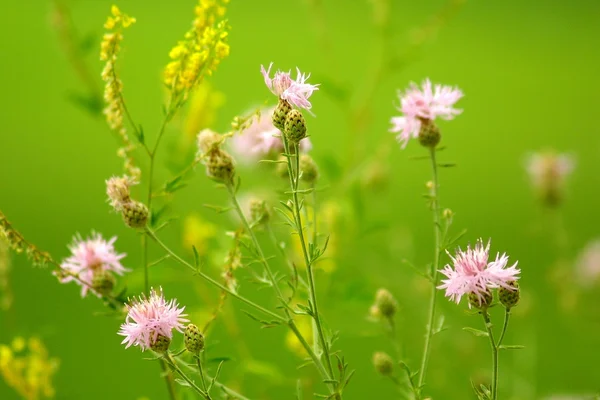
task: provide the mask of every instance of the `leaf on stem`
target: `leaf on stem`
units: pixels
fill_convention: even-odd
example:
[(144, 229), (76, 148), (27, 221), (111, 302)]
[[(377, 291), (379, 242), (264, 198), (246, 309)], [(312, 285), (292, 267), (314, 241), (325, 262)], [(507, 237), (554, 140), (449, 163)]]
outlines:
[(523, 349), (526, 347), (522, 345), (501, 345), (497, 348), (502, 349), (510, 350), (515, 349)]
[(469, 327), (463, 327), (462, 329), (475, 335), (475, 336), (482, 337), (488, 337), (489, 335), (487, 332), (477, 329)]

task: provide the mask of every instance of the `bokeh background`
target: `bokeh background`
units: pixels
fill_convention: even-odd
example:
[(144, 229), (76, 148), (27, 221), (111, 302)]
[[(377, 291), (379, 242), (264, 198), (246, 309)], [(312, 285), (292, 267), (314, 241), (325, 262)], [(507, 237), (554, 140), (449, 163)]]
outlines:
[[(523, 350), (502, 353), (500, 393), (503, 399), (540, 399), (559, 394), (591, 396), (600, 390), (598, 285), (580, 286), (574, 277), (578, 255), (589, 241), (600, 235), (598, 206), (600, 139), (597, 119), (600, 61), (600, 2), (590, 0), (470, 2), (357, 0), (353, 1), (234, 0), (229, 8), (231, 55), (209, 81), (222, 103), (209, 125), (220, 132), (226, 131), (233, 117), (261, 104), (274, 103), (259, 73), (260, 65), (275, 61), (275, 68), (308, 70), (322, 89), (312, 97), (315, 116), (307, 122), (323, 177), (319, 194), (334, 242), (327, 267), (318, 274), (319, 295), (328, 326), (341, 332), (336, 347), (357, 372), (345, 394), (345, 399), (398, 398), (393, 384), (375, 373), (370, 361), (374, 351), (395, 351), (382, 326), (367, 317), (376, 289), (386, 287), (397, 297), (400, 307), (398, 326), (406, 349), (404, 361), (417, 368), (422, 348), (428, 285), (401, 262), (404, 258), (424, 268), (432, 257), (432, 218), (422, 197), (430, 172), (428, 163), (410, 158), (427, 154), (416, 142), (401, 150), (388, 130), (398, 90), (424, 78), (461, 87), (466, 95), (459, 105), (465, 112), (453, 121), (441, 123), (445, 149), (440, 160), (458, 165), (441, 171), (441, 203), (456, 213), (453, 231), (468, 230), (460, 245), (492, 237), (492, 251), (506, 251), (522, 268), (523, 301), (515, 310), (505, 343), (526, 345)], [(60, 259), (68, 255), (67, 245), (76, 232), (86, 235), (93, 230), (118, 237), (117, 248), (128, 253), (125, 264), (134, 271), (125, 279), (132, 295), (143, 289), (139, 235), (126, 228), (105, 202), (105, 179), (121, 172), (121, 161), (115, 155), (117, 143), (101, 117), (95, 117), (72, 98), (84, 91), (60, 44), (51, 2), (5, 0), (0, 28), (0, 73), (2, 129), (0, 136), (0, 208), (25, 236)], [(116, 333), (121, 319), (103, 314), (105, 309), (96, 298), (81, 299), (76, 285), (60, 285), (46, 270), (32, 268), (23, 256), (13, 256), (9, 281), (15, 302), (0, 314), (0, 343), (8, 343), (16, 336), (40, 336), (52, 356), (60, 359), (60, 368), (53, 380), (58, 399), (164, 399), (168, 397), (157, 365), (136, 349), (124, 350)], [(241, 305), (230, 298), (209, 336), (211, 356), (229, 356), (222, 379), (253, 399), (294, 399), (297, 376), (307, 382), (306, 398), (311, 398), (312, 367), (296, 370), (302, 360), (282, 328), (264, 330), (241, 312)], [(138, 20), (125, 34), (120, 69), (129, 108), (152, 140), (159, 125), (165, 94), (160, 77), (170, 49), (189, 27), (195, 0), (171, 2), (124, 0), (118, 6)], [(465, 326), (481, 327), (481, 320), (440, 297), (439, 308), (449, 329), (435, 336), (426, 392), (434, 399), (474, 399), (470, 382), (486, 382), (490, 375), (489, 343), (460, 329)], [(236, 227), (237, 221), (206, 208), (202, 204), (226, 204), (225, 195), (199, 169), (173, 203), (171, 213), (181, 218), (161, 234), (179, 253), (191, 258), (186, 242), (204, 242), (209, 271), (216, 276), (230, 240), (223, 233)], [(524, 168), (526, 155), (543, 148), (569, 153), (577, 160), (563, 204), (553, 210), (544, 209), (536, 197)], [(151, 281), (179, 300), (199, 321), (207, 317), (219, 294), (170, 261), (151, 270)], [(101, 87), (97, 47), (111, 2), (102, 0), (65, 2), (80, 36), (88, 41), (92, 50), (85, 59)], [(182, 157), (181, 144), (190, 135), (186, 110), (168, 129), (156, 181), (165, 180)], [(281, 190), (283, 186), (266, 166), (243, 166), (240, 171), (244, 192)], [(273, 301), (267, 293), (254, 294), (255, 288), (241, 277), (243, 292), (269, 305)], [(17, 399), (16, 393), (0, 380), (0, 399)], [(374, 6), (390, 3), (385, 15), (373, 15)]]

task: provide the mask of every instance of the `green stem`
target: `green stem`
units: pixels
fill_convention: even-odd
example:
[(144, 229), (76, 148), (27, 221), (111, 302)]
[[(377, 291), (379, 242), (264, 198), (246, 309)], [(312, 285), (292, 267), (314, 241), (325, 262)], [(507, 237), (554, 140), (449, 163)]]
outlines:
[(505, 311), (503, 326), (500, 337), (497, 344), (498, 348), (501, 345), (503, 340), (508, 326), (510, 315), (511, 313), (509, 308), (508, 307)]
[[(312, 265), (310, 260), (304, 235), (300, 212), (300, 203), (298, 197), (299, 171), (299, 165), (298, 146), (294, 143), (294, 155), (290, 155), (290, 146), (284, 134), (282, 137), (287, 160), (288, 170), (292, 195), (294, 215), (296, 221), (297, 229), (301, 245), (307, 272), (307, 277), (310, 299), (312, 306), (313, 316), (323, 351), (326, 362), (327, 369), (330, 379), (333, 379), (334, 375), (329, 351), (329, 347), (325, 339), (324, 331), (322, 326), (317, 300), (315, 283)], [(294, 169), (292, 166), (292, 157), (294, 157), (295, 163)]]
[(435, 243), (434, 254), (434, 259), (430, 273), (431, 279), (431, 291), (425, 340), (417, 388), (420, 390), (425, 383), (426, 372), (430, 355), (435, 315), (437, 292), (437, 274), (439, 267), (439, 260), (441, 241), (438, 189), (438, 182), (437, 165), (435, 149), (431, 147), (430, 152), (433, 177), (433, 186), (431, 190), (432, 202), (433, 219)]
[(160, 360), (161, 368), (165, 377), (166, 382), (170, 400), (177, 400), (177, 397), (173, 379), (172, 375), (170, 370), (167, 369), (165, 360), (162, 359)]
[(207, 398), (211, 399), (210, 394), (207, 390), (206, 382), (201, 360), (200, 355), (196, 355), (196, 359), (199, 372), (201, 379), (203, 391), (207, 393)]
[(283, 317), (261, 306), (231, 290), (204, 273), (200, 271), (192, 265), (180, 257), (175, 253), (158, 238), (154, 232), (147, 227), (146, 230), (146, 234), (156, 242), (165, 251), (174, 259), (181, 264), (188, 267), (205, 280), (246, 304), (267, 315), (274, 318), (278, 321), (287, 323), (288, 321)]
[[(491, 400), (497, 400), (498, 382), (498, 361), (499, 343), (497, 344), (495, 343), (491, 320), (487, 310), (483, 310), (482, 314), (487, 332), (489, 337), (492, 350), (493, 375), (492, 380), (492, 389), (491, 387), (492, 396)], [(505, 324), (501, 338), (503, 338), (505, 332), (508, 320), (505, 316)]]
[(206, 400), (212, 400), (209, 395), (195, 384), (193, 380), (192, 380), (181, 370), (177, 364), (176, 360), (168, 353), (166, 353), (165, 358), (166, 361), (190, 386), (192, 388), (202, 396)]

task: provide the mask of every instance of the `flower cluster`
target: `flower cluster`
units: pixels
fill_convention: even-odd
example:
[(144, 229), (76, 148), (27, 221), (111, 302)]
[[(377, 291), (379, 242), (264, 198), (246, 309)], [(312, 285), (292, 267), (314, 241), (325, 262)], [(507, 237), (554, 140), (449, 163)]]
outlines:
[(185, 307), (180, 308), (175, 299), (167, 301), (163, 294), (162, 289), (158, 292), (153, 289), (148, 297), (142, 296), (132, 302), (127, 308), (128, 312), (125, 323), (121, 325), (121, 328), (118, 334), (125, 337), (122, 343), (126, 344), (126, 348), (132, 346), (139, 346), (142, 351), (149, 349), (157, 351), (166, 351), (173, 336), (173, 329), (183, 333), (183, 324), (188, 321), (184, 312)]
[(4, 214), (0, 211), (0, 239), (7, 243), (10, 248), (17, 253), (25, 253), (34, 265), (41, 266), (45, 266), (49, 264), (56, 264), (49, 253), (41, 250), (36, 246), (26, 241), (22, 234), (12, 227), (12, 225), (8, 220)]
[(404, 92), (398, 92), (400, 103), (398, 110), (404, 115), (391, 118), (392, 127), (390, 131), (398, 134), (397, 138), (403, 149), (411, 138), (419, 138), (423, 145), (434, 147), (439, 141), (439, 133), (434, 123), (435, 118), (452, 119), (463, 111), (454, 108), (454, 104), (463, 97), (462, 91), (456, 87), (444, 86), (437, 84), (433, 86), (430, 80), (426, 79), (420, 88), (414, 83)]
[(458, 304), (464, 295), (473, 296), (480, 305), (491, 295), (491, 289), (502, 288), (510, 291), (514, 290), (512, 283), (519, 279), (520, 270), (516, 268), (517, 263), (507, 268), (508, 256), (498, 254), (495, 260), (489, 261), (490, 241), (486, 246), (480, 238), (473, 249), (469, 245), (466, 251), (459, 249), (454, 257), (449, 254), (454, 266), (447, 265), (440, 272), (447, 277), (438, 288), (446, 290), (446, 296)]
[(312, 106), (309, 99), (313, 92), (319, 89), (318, 84), (314, 85), (306, 83), (311, 74), (302, 74), (297, 67), (297, 77), (295, 81), (291, 77), (291, 71), (283, 72), (279, 70), (275, 72), (273, 78), (270, 77), (270, 73), (273, 63), (266, 69), (261, 65), (261, 72), (264, 78), (265, 83), (274, 95), (296, 107), (309, 110)]
[(111, 129), (118, 133), (123, 143), (123, 147), (119, 149), (118, 155), (125, 160), (125, 169), (132, 178), (138, 179), (141, 174), (140, 169), (134, 165), (134, 162), (130, 154), (135, 148), (128, 136), (125, 128), (123, 120), (125, 112), (125, 107), (123, 103), (122, 93), (123, 85), (117, 74), (116, 67), (116, 63), (120, 50), (120, 44), (123, 39), (122, 30), (132, 25), (137, 20), (121, 12), (117, 6), (113, 6), (111, 10), (111, 16), (109, 16), (104, 26), (109, 31), (104, 34), (101, 44), (100, 59), (106, 62), (102, 72), (102, 78), (105, 83), (104, 98), (106, 105), (104, 112), (108, 124)]
[(120, 275), (130, 270), (123, 267), (120, 261), (126, 255), (117, 253), (114, 247), (116, 236), (107, 241), (98, 233), (94, 233), (91, 237), (84, 239), (78, 236), (74, 238), (73, 242), (69, 247), (72, 255), (61, 263), (61, 268), (68, 273), (61, 277), (63, 283), (75, 281), (82, 286), (81, 291), (82, 297), (85, 297), (90, 289), (98, 296), (109, 293), (113, 288), (115, 283), (113, 273)]
[(192, 27), (170, 52), (169, 56), (171, 60), (166, 67), (164, 73), (164, 82), (174, 97), (183, 95), (182, 101), (186, 99), (191, 90), (201, 82), (205, 74), (212, 74), (223, 59), (229, 55), (230, 48), (227, 42), (229, 27), (227, 21), (222, 19), (226, 11), (226, 5), (230, 0), (201, 0), (195, 10), (196, 16)]
[(554, 206), (559, 204), (563, 197), (566, 179), (573, 171), (575, 163), (572, 157), (566, 154), (559, 154), (552, 151), (534, 153), (527, 158), (527, 170), (530, 176), (532, 184), (537, 191), (542, 201), (549, 206)]

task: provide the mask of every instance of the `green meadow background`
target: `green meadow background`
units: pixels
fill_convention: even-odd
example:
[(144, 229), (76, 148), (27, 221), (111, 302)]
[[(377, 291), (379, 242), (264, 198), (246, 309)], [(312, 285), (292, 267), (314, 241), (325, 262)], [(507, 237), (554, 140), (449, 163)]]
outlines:
[[(423, 79), (459, 86), (466, 95), (459, 105), (465, 112), (453, 121), (441, 123), (445, 148), (440, 160), (458, 165), (441, 171), (440, 204), (455, 211), (454, 233), (467, 229), (460, 245), (492, 237), (492, 252), (506, 251), (522, 270), (523, 303), (517, 307), (504, 343), (525, 345), (525, 349), (500, 354), (500, 399), (542, 399), (558, 394), (592, 396), (600, 391), (600, 312), (598, 287), (582, 290), (568, 279), (578, 253), (590, 239), (600, 236), (598, 203), (600, 144), (598, 116), (600, 85), (600, 2), (591, 0), (555, 1), (469, 1), (444, 17), (444, 24), (415, 49), (423, 27), (447, 4), (440, 0), (390, 1), (390, 24), (383, 43), (374, 25), (369, 0), (323, 0), (321, 19), (307, 0), (233, 0), (229, 8), (231, 55), (209, 81), (226, 97), (213, 128), (225, 132), (232, 118), (258, 105), (275, 103), (258, 70), (273, 60), (276, 68), (312, 71), (311, 83), (322, 83), (312, 98), (315, 117), (306, 117), (316, 160), (322, 167), (321, 200), (337, 203), (335, 270), (317, 274), (320, 302), (328, 325), (341, 333), (336, 345), (356, 373), (344, 396), (346, 400), (399, 398), (391, 382), (378, 376), (371, 364), (373, 351), (394, 351), (382, 328), (366, 318), (376, 290), (386, 286), (400, 301), (398, 329), (404, 339), (405, 361), (416, 369), (420, 360), (428, 295), (427, 284), (401, 262), (404, 258), (423, 268), (432, 261), (433, 233), (430, 213), (422, 197), (430, 172), (428, 163), (410, 158), (427, 154), (415, 141), (402, 151), (389, 130), (389, 118), (395, 114), (396, 90)], [(117, 249), (129, 253), (123, 264), (134, 270), (126, 279), (132, 296), (143, 289), (139, 239), (106, 204), (104, 180), (121, 172), (121, 161), (115, 156), (116, 142), (104, 122), (69, 100), (82, 87), (67, 61), (51, 22), (52, 2), (4, 0), (0, 39), (0, 152), (0, 208), (25, 236), (58, 259), (68, 256), (67, 246), (75, 233), (101, 232), (107, 237), (118, 235)], [(102, 313), (106, 310), (96, 298), (80, 299), (78, 286), (58, 284), (47, 270), (32, 268), (24, 257), (14, 255), (11, 282), (15, 297), (13, 308), (0, 314), (0, 343), (8, 343), (15, 336), (39, 336), (61, 364), (54, 381), (58, 399), (167, 399), (158, 364), (136, 349), (124, 350), (116, 333), (122, 320)], [(308, 382), (317, 378), (312, 366), (297, 370), (302, 360), (285, 345), (285, 328), (262, 329), (239, 310), (245, 307), (229, 298), (223, 314), (208, 337), (210, 356), (232, 356), (224, 366), (223, 381), (254, 399), (294, 399), (297, 376)], [(153, 141), (165, 98), (160, 77), (170, 49), (188, 28), (193, 16), (194, 0), (164, 1), (123, 0), (117, 4), (138, 22), (125, 32), (120, 68), (128, 107)], [(466, 306), (451, 303), (439, 296), (439, 313), (444, 315), (448, 329), (435, 336), (426, 392), (434, 399), (473, 399), (470, 381), (487, 382), (492, 364), (487, 340), (462, 331), (463, 326), (482, 328), (481, 318), (466, 314)], [(552, 213), (539, 207), (524, 170), (525, 155), (547, 147), (572, 154), (577, 159), (564, 204)], [(203, 204), (225, 204), (225, 193), (208, 180), (200, 167), (173, 204), (172, 215), (184, 216), (194, 211), (218, 226), (218, 235), (208, 245), (217, 255), (207, 257), (211, 275), (218, 276), (220, 259), (229, 243), (223, 232), (235, 229), (236, 221), (205, 208)], [(219, 294), (170, 260), (151, 270), (151, 283), (175, 297), (195, 315), (207, 315)], [(67, 3), (79, 33), (95, 35), (94, 49), (86, 59), (98, 78), (102, 67), (96, 51), (111, 1), (80, 0)], [(283, 189), (266, 166), (240, 168), (244, 191)], [(183, 134), (177, 120), (167, 131), (157, 182), (170, 176), (165, 164), (179, 155), (171, 150)], [(178, 221), (160, 233), (181, 255), (192, 257), (182, 243), (182, 224)], [(374, 165), (384, 173), (381, 187), (366, 186), (353, 176)], [(382, 55), (398, 60), (372, 91), (369, 87)], [(274, 304), (270, 293), (257, 291), (241, 274), (242, 292), (266, 304)], [(367, 112), (362, 128), (343, 110), (366, 103)], [(0, 399), (17, 399), (15, 393), (0, 380)], [(307, 385), (305, 399), (322, 386)], [(153, 246), (153, 258), (163, 255)]]

